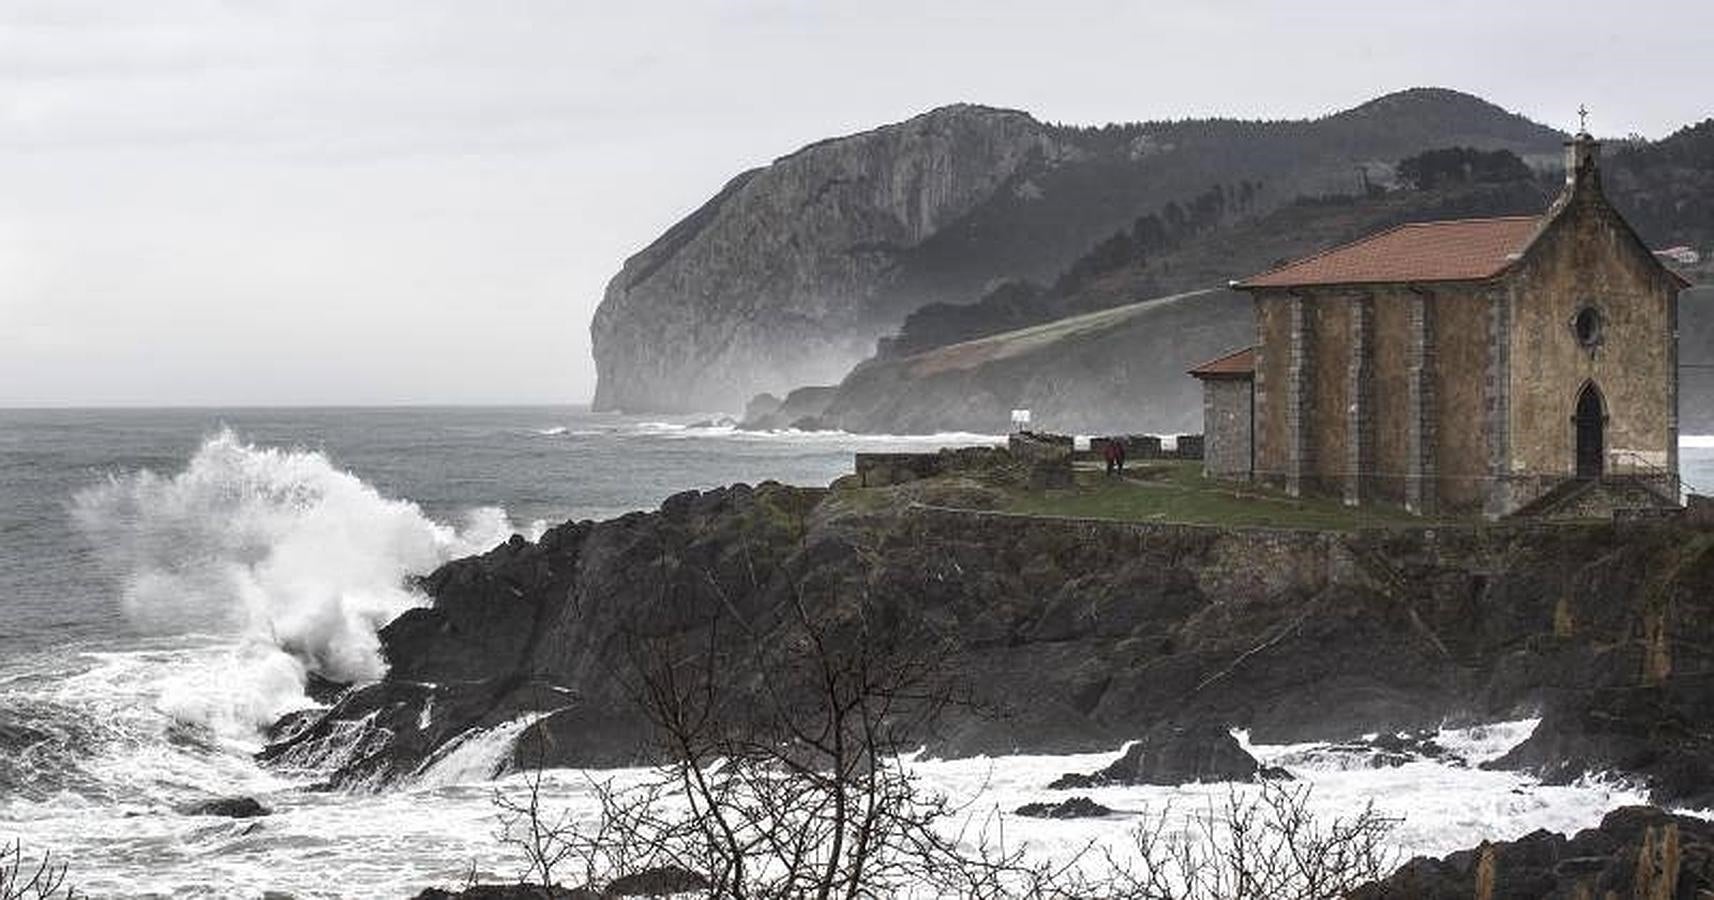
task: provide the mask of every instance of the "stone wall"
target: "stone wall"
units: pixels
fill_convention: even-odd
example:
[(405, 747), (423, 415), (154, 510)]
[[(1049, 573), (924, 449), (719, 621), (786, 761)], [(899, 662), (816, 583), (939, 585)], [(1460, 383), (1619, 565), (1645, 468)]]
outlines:
[[(1509, 451), (1504, 472), (1518, 480), (1514, 501), (1521, 504), (1545, 480), (1528, 476), (1575, 474), (1575, 407), (1584, 384), (1594, 383), (1604, 399), (1607, 474), (1646, 474), (1673, 470), (1676, 465), (1676, 339), (1673, 331), (1678, 289), (1597, 191), (1580, 190), (1522, 261), (1508, 296), (1511, 317)], [(1599, 311), (1599, 338), (1589, 347), (1580, 342), (1572, 326), (1578, 311), (1587, 306)]]
[(1491, 480), (1487, 435), (1485, 379), (1489, 364), (1489, 304), (1484, 295), (1471, 287), (1435, 289), (1430, 301), (1433, 305), (1432, 415), (1434, 424), (1432, 438), (1437, 509), (1444, 513), (1465, 514), (1482, 513)]
[(1070, 488), (1073, 483), (1072, 469), (1074, 440), (1071, 436), (1017, 431), (1009, 436), (1007, 449), (1015, 459), (1029, 467), (1029, 486), (1035, 489), (1049, 489)]
[(1373, 471), (1366, 485), (1368, 499), (1402, 505), (1406, 498), (1406, 475), (1410, 459), (1408, 414), (1411, 392), (1409, 387), (1410, 325), (1412, 296), (1406, 288), (1379, 288), (1371, 296), (1373, 332), (1372, 409)]
[[(1313, 287), (1255, 293), (1258, 339), (1253, 430), (1255, 477), (1293, 492), (1310, 491), (1358, 502), (1395, 502), (1421, 514), (1508, 515), (1576, 474), (1576, 402), (1585, 385), (1595, 384), (1605, 403), (1603, 473), (1670, 480), (1677, 467), (1677, 282), (1660, 267), (1589, 179), (1555, 204), (1550, 222), (1516, 266), (1490, 282)], [(1581, 340), (1573, 323), (1584, 308), (1599, 314), (1598, 335)], [(1206, 398), (1205, 417), (1215, 422), (1213, 398)]]
[(1249, 379), (1227, 378), (1203, 378), (1204, 412), (1204, 474), (1214, 477), (1250, 479), (1253, 463), (1253, 417), (1254, 383)]
[(1116, 442), (1123, 446), (1127, 461), (1165, 458), (1177, 455), (1163, 450), (1163, 443), (1160, 437), (1152, 435), (1133, 435), (1090, 437), (1090, 454), (1094, 461), (1104, 460), (1105, 449), (1108, 444)]
[(1288, 297), (1280, 292), (1257, 292), (1255, 305), (1257, 340), (1255, 355), (1255, 439), (1256, 443), (1255, 474), (1258, 479), (1276, 486), (1283, 486), (1289, 476), (1290, 450), (1287, 424), (1291, 326)]
[(1311, 401), (1306, 406), (1306, 434), (1303, 439), (1309, 451), (1309, 471), (1303, 487), (1318, 493), (1337, 495), (1342, 492), (1347, 470), (1348, 414), (1351, 403), (1347, 373), (1353, 343), (1351, 308), (1347, 296), (1318, 294), (1305, 300), (1306, 340), (1311, 347), (1310, 356), (1313, 362), (1308, 379)]

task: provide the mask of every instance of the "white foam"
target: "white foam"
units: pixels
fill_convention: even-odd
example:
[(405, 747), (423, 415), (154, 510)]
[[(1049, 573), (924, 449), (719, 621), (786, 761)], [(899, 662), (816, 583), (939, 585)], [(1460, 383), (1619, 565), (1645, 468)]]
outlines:
[(491, 728), (468, 730), (419, 767), (413, 780), (421, 787), (440, 787), (492, 780), (505, 771), (517, 740), (524, 730), (542, 717), (533, 712)]
[[(0, 797), (0, 841), (17, 833), (77, 861), (80, 886), (94, 895), (174, 895), (187, 885), (218, 884), (237, 895), (258, 896), (267, 890), (317, 896), (333, 885), (349, 896), (408, 896), (432, 884), (459, 884), (472, 864), (488, 882), (516, 879), (524, 863), (496, 837), (494, 792), (520, 798), (529, 785), (517, 774), (490, 782), (528, 721), (518, 720), (470, 734), (426, 769), (424, 778), (411, 788), (368, 794), (285, 791), (264, 796), (275, 812), (256, 835), (243, 835), (244, 824), (157, 814), (126, 818), (104, 804), (17, 804)], [(1402, 820), (1390, 839), (1398, 859), (1419, 853), (1444, 854), (1489, 839), (1514, 839), (1540, 827), (1566, 834), (1596, 824), (1610, 808), (1642, 801), (1636, 793), (1592, 780), (1554, 788), (1525, 775), (1422, 760), (1391, 769), (1298, 766), (1293, 773), (1312, 787), (1309, 806), (1319, 819), (1355, 815), (1372, 802), (1379, 813)], [(1120, 812), (1112, 817), (1082, 820), (1029, 820), (1010, 813), (1024, 802), (1065, 799), (1073, 793), (1045, 788), (1061, 772), (1091, 772), (1114, 760), (1118, 752), (907, 761), (925, 791), (940, 792), (979, 823), (998, 810), (1008, 844), (1039, 860), (1071, 861), (1093, 842), (1123, 849), (1131, 828), (1166, 809), (1174, 829), (1222, 805), (1233, 790), (1250, 797), (1258, 788), (1243, 784), (1111, 787), (1075, 791)], [(546, 772), (541, 800), (549, 811), (568, 810), (574, 822), (591, 824), (598, 804), (592, 783), (641, 781), (641, 770)], [(1475, 761), (1503, 751), (1535, 727), (1526, 721), (1440, 732), (1439, 743)], [(1253, 745), (1262, 762), (1281, 759), (1310, 745)], [(233, 784), (231, 773), (218, 776), (228, 790), (267, 789), (268, 784)], [(214, 773), (175, 769), (170, 777), (211, 779)], [(237, 841), (246, 841), (244, 852), (231, 852)]]
[(259, 728), (303, 701), (301, 687), (309, 671), (340, 681), (375, 679), (384, 672), (376, 630), (422, 598), (405, 586), (406, 575), (425, 573), (444, 561), (488, 548), (513, 533), (504, 512), (495, 508), (472, 509), (457, 528), (430, 520), (414, 503), (388, 498), (317, 451), (257, 448), (225, 430), (205, 441), (183, 471), (166, 477), (147, 470), (113, 477), (74, 496), (74, 519), (105, 565), (121, 580), (123, 612), (137, 626), (156, 635), (205, 631), (237, 638), (228, 656), (211, 669), (184, 672), (161, 693), (159, 708), (174, 717), (227, 731)]

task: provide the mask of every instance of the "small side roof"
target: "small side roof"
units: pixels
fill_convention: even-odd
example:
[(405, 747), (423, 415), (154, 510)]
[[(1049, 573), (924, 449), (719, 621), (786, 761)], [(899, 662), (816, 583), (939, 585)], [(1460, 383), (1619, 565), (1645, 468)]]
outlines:
[(1238, 289), (1354, 284), (1483, 280), (1498, 275), (1519, 258), (1545, 222), (1541, 216), (1507, 217), (1440, 221), (1404, 224), (1278, 267), (1235, 284)]
[(1237, 379), (1252, 378), (1254, 371), (1254, 346), (1241, 349), (1201, 364), (1189, 370), (1188, 374), (1200, 379), (1217, 379), (1222, 378)]

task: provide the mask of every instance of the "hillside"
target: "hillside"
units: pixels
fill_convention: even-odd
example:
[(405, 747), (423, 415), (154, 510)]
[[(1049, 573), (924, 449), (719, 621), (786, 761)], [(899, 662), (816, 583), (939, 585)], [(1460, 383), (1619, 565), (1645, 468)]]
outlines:
[(1048, 286), (1022, 281), (1005, 282), (970, 304), (935, 303), (921, 308), (907, 317), (899, 333), (881, 339), (876, 352), (880, 358), (903, 357), (938, 347), (1153, 297), (1216, 286), (1271, 268), (1279, 263), (1408, 221), (1537, 213), (1547, 205), (1558, 185), (1555, 175), (1529, 181), (1451, 186), (1428, 191), (1378, 191), (1366, 194), (1302, 197), (1265, 215), (1225, 218), (1215, 213), (1202, 223), (1191, 214), (1175, 233), (1162, 234), (1161, 215), (1151, 214), (1097, 243)]
[[(1104, 249), (1121, 242), (1110, 237), (1075, 264), (1051, 286), (1009, 281), (970, 305), (933, 304), (910, 315), (900, 333), (881, 340), (877, 358), (857, 368), (834, 392), (825, 423), (857, 431), (999, 430), (1005, 426), (1007, 407), (1030, 407), (1049, 424), (1082, 433), (1200, 430), (1201, 396), (1183, 370), (1226, 349), (1250, 343), (1251, 311), (1247, 304), (1220, 302), (1177, 304), (1170, 319), (1133, 318), (1132, 313), (1150, 308), (1141, 298), (1169, 296), (1263, 271), (1279, 262), (1409, 221), (1539, 213), (1559, 186), (1557, 172), (1533, 180), (1302, 199), (1265, 215), (1214, 227), (1168, 246), (1139, 249), (1130, 237), (1118, 256)], [(1714, 288), (1686, 291), (1680, 306), (1681, 421), (1684, 434), (1714, 433)], [(1121, 314), (1110, 321), (1128, 323), (1111, 341), (1038, 344), (1032, 352), (1008, 356), (1004, 363), (946, 368), (932, 361), (966, 356), (964, 348), (1011, 344), (1017, 335), (1057, 333), (1056, 323), (1102, 320), (1102, 309)], [(1694, 219), (1681, 214), (1678, 234), (1699, 235)], [(1064, 384), (1074, 371), (1077, 389), (1043, 387)], [(1174, 365), (1147, 362), (1171, 359)]]
[(1510, 150), (1536, 163), (1558, 157), (1561, 134), (1468, 95), (1435, 88), (1397, 93), (1315, 121), (1257, 122), (1217, 119), (1075, 128), (1045, 124), (1021, 112), (966, 105), (944, 107), (895, 125), (818, 143), (732, 180), (719, 194), (629, 260), (610, 284), (591, 326), (598, 374), (595, 408), (638, 410), (738, 409), (755, 393), (837, 381), (912, 311), (932, 302), (969, 303), (1006, 278), (1051, 282), (1094, 244), (1145, 215), (1174, 206), (1188, 210), (1213, 184), (1231, 188), (1233, 208), (1247, 217), (1260, 217), (1303, 196), (1347, 192), (1359, 185), (1359, 171), (1389, 172), (1392, 162), (1428, 147), (1457, 145)]
[(1250, 298), (1222, 288), (1138, 302), (940, 348), (902, 359), (874, 361), (858, 368), (837, 387), (819, 418), (824, 425), (857, 432), (958, 430), (992, 432), (1003, 429), (1013, 408), (1031, 408), (1036, 427), (1065, 433), (1200, 432), (1201, 402), (1198, 384), (1184, 373), (1198, 362), (1253, 342)]

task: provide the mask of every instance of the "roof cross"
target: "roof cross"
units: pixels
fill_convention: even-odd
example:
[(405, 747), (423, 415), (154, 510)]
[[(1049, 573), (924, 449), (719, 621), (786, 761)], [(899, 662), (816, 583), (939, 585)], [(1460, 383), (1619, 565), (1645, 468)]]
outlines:
[(1578, 112), (1580, 119), (1580, 133), (1587, 133), (1587, 119), (1589, 111), (1585, 105), (1580, 105)]

